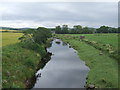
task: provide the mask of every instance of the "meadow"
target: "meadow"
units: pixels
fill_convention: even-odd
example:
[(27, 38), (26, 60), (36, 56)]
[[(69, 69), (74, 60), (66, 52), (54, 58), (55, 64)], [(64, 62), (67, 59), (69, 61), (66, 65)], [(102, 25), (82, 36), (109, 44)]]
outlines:
[(1, 31), (6, 32), (12, 32), (17, 30), (10, 30), (4, 29), (0, 29), (0, 32), (3, 32)]
[[(19, 38), (24, 34), (22, 33), (17, 33), (7, 32), (3, 32), (2, 35), (2, 84), (3, 88), (24, 88), (29, 87), (28, 85), (32, 83), (27, 81), (34, 76), (37, 68), (37, 66), (41, 60), (41, 58), (42, 58), (40, 54), (32, 50), (26, 49), (21, 47), (20, 41), (17, 39)], [(41, 47), (42, 52), (44, 51), (45, 53), (45, 51), (44, 47)]]
[(112, 34), (114, 33), (110, 34), (70, 34), (73, 36), (82, 36), (80, 35), (85, 36), (85, 38), (91, 41), (95, 41), (99, 43), (105, 44), (109, 44), (115, 48), (118, 49), (118, 34)]
[(18, 43), (20, 41), (17, 39), (23, 35), (23, 33), (16, 33), (8, 32), (4, 33), (3, 31), (2, 36), (2, 46), (6, 46), (12, 44)]
[[(68, 34), (64, 35), (62, 34), (58, 34), (54, 36), (61, 39), (65, 42), (68, 43), (72, 46), (72, 47), (78, 51), (78, 54), (80, 58), (84, 61), (85, 61), (86, 65), (90, 68), (90, 72), (88, 74), (87, 79), (87, 83), (86, 87), (88, 87), (90, 85), (95, 85), (96, 87), (103, 88), (118, 88), (118, 64), (117, 60), (114, 60), (116, 59), (110, 57), (108, 54), (108, 53), (101, 51), (103, 50), (101, 49), (95, 48), (93, 44), (86, 43), (84, 40), (80, 40), (80, 36), (84, 35), (85, 37), (85, 39), (87, 39), (91, 41), (98, 42), (101, 46), (101, 42), (103, 44), (107, 44), (107, 45), (109, 44), (113, 46), (115, 48), (117, 48), (118, 41), (117, 36), (116, 34), (104, 34), (100, 35), (99, 33), (99, 35), (89, 34)], [(101, 53), (102, 52), (102, 55)]]

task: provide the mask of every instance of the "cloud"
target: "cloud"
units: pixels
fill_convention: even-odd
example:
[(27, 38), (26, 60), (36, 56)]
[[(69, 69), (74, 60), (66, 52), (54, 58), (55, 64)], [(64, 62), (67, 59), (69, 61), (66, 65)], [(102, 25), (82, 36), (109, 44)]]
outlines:
[(34, 27), (43, 26), (50, 27), (54, 27), (57, 25), (67, 24), (72, 27), (73, 25), (78, 24), (85, 26), (96, 27), (98, 27), (102, 25), (107, 25), (117, 27), (118, 16), (118, 12), (117, 7), (118, 9), (117, 2), (79, 2), (41, 2), (3, 2), (1, 5), (0, 13), (2, 13), (2, 24), (0, 24), (0, 26), (20, 27)]

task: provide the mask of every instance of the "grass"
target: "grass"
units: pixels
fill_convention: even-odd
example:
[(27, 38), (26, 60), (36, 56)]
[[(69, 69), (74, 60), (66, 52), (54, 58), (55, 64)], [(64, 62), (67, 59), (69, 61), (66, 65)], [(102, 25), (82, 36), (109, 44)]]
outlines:
[(86, 39), (87, 39), (91, 41), (97, 41), (99, 43), (105, 44), (109, 44), (113, 46), (114, 48), (118, 49), (118, 34), (70, 34), (73, 36), (77, 36), (84, 35)]
[[(2, 43), (3, 41), (2, 46), (2, 84), (3, 88), (25, 88), (27, 87), (26, 82), (28, 80), (35, 75), (36, 69), (38, 68), (37, 66), (40, 61), (41, 61), (42, 55), (42, 54), (41, 55), (36, 52), (32, 50), (26, 49), (21, 47), (21, 43), (20, 45), (18, 38), (22, 36), (24, 34), (20, 33), (14, 33), (8, 32), (6, 33), (2, 33)], [(43, 52), (46, 52), (44, 47), (42, 46), (41, 45), (40, 50), (42, 51), (40, 52), (46, 54)]]
[(8, 32), (17, 31), (15, 30), (10, 30), (0, 29), (0, 31), (4, 31)]
[(15, 33), (7, 32), (9, 33), (5, 32), (7, 33), (2, 33), (2, 46), (6, 46), (12, 44), (14, 44), (20, 41), (17, 39), (23, 35), (24, 34), (20, 33)]
[(3, 88), (25, 88), (26, 86), (25, 81), (35, 75), (34, 74), (36, 71), (36, 67), (37, 69), (36, 65), (40, 62), (40, 57), (41, 59), (40, 55), (37, 55), (37, 53), (31, 50), (30, 50), (23, 48), (18, 44), (13, 44), (15, 45), (10, 45), (3, 48), (2, 59), (2, 67), (3, 69), (2, 74)]
[[(80, 36), (80, 35), (56, 35), (58, 38), (61, 38), (63, 41), (68, 43), (74, 48), (78, 51), (78, 54), (82, 60), (84, 60), (87, 66), (90, 68), (90, 72), (88, 73), (88, 79), (87, 79), (87, 87), (88, 85), (95, 84), (95, 86), (99, 87), (99, 88), (118, 88), (118, 64), (117, 61), (115, 59), (111, 58), (107, 54), (102, 54), (102, 55), (100, 55), (100, 50), (97, 49), (90, 45), (82, 41), (79, 41), (78, 39), (73, 38), (74, 36)], [(110, 40), (107, 42), (107, 39), (106, 42), (103, 41), (103, 42), (102, 42), (102, 40), (104, 40), (102, 36), (96, 36), (97, 38), (96, 40), (98, 41), (98, 37), (99, 37), (99, 39), (101, 39), (100, 41), (101, 41), (102, 43), (110, 43)], [(91, 38), (93, 38), (93, 35), (90, 34), (85, 36), (89, 36), (89, 37), (85, 37), (91, 40)], [(117, 43), (115, 41), (113, 41), (112, 45), (114, 45), (114, 43)], [(110, 39), (113, 36), (111, 35)], [(91, 38), (89, 38), (90, 36), (91, 35)], [(100, 37), (102, 37), (100, 38)], [(102, 38), (102, 39), (101, 38)], [(95, 39), (94, 39), (95, 40)], [(117, 40), (116, 40), (117, 41)], [(100, 43), (100, 42), (99, 43)]]

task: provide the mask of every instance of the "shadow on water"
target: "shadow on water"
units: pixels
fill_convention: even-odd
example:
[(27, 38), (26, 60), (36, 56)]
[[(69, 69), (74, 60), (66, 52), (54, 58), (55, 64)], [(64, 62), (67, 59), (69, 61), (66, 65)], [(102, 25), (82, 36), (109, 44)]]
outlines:
[(42, 63), (41, 62), (39, 66), (40, 66), (38, 72), (37, 70), (35, 84), (33, 88), (33, 89), (36, 88), (84, 88), (86, 80), (87, 74), (89, 72), (89, 68), (84, 64), (86, 63), (82, 61), (77, 54), (77, 51), (72, 48), (70, 48), (70, 45), (62, 42), (62, 41), (58, 39), (54, 39), (50, 48), (47, 48), (47, 51), (50, 52), (52, 52), (52, 54), (50, 53), (49, 54), (48, 58), (43, 58)]

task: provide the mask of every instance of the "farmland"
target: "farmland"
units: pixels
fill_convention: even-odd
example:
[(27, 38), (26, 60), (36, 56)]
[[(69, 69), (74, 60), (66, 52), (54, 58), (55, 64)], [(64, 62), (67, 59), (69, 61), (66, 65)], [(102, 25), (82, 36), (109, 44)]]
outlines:
[(18, 43), (20, 41), (17, 39), (23, 35), (22, 33), (14, 33), (8, 32), (10, 33), (2, 33), (2, 46), (6, 46), (12, 44)]
[(86, 37), (85, 38), (91, 41), (95, 41), (99, 43), (105, 44), (109, 44), (113, 46), (113, 47), (117, 49), (118, 47), (118, 34), (70, 34), (73, 36), (78, 36), (82, 35)]
[(1, 31), (6, 32), (12, 32), (17, 30), (10, 30), (4, 29), (0, 29), (0, 33)]
[[(118, 86), (118, 62), (113, 58), (109, 57), (109, 55), (107, 53), (100, 51), (102, 50), (97, 49), (90, 44), (87, 43), (83, 41), (80, 41), (79, 37), (82, 35), (84, 35), (86, 39), (90, 40), (104, 44), (110, 44), (115, 48), (117, 48), (117, 45), (116, 45), (118, 42), (117, 35), (115, 34), (106, 34), (102, 35), (98, 34), (100, 35), (88, 34), (75, 34), (77, 35), (72, 34), (68, 34), (64, 35), (60, 34), (59, 35), (55, 35), (55, 37), (62, 39), (64, 42), (69, 43), (72, 47), (78, 51), (78, 54), (80, 58), (84, 61), (85, 61), (86, 65), (89, 66), (90, 70), (90, 72), (88, 74), (87, 81), (87, 85), (92, 84), (96, 85), (98, 87), (103, 88), (107, 87), (108, 88), (112, 87), (113, 88), (117, 88)], [(112, 39), (113, 41), (110, 40)], [(115, 78), (110, 78), (113, 77)], [(102, 52), (102, 54), (100, 53)]]

